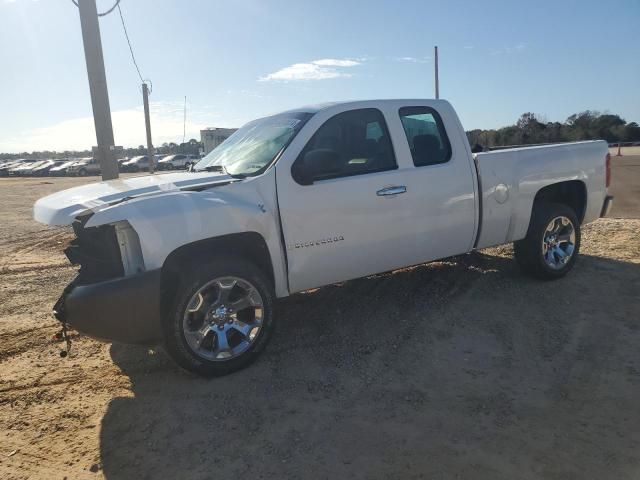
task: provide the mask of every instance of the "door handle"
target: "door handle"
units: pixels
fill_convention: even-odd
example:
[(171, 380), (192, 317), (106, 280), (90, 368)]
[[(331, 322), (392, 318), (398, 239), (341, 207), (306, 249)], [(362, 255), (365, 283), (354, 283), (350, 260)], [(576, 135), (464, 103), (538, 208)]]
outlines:
[(401, 194), (406, 192), (407, 191), (406, 186), (390, 186), (377, 191), (376, 194), (379, 196), (392, 196)]

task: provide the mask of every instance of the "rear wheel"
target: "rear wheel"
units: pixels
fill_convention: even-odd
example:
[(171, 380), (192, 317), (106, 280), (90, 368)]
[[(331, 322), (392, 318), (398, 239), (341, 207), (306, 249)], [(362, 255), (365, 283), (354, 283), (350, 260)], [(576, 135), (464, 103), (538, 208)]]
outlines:
[(88, 175), (88, 171), (84, 168), (81, 168), (78, 173), (80, 177), (81, 176), (86, 176)]
[(518, 263), (525, 272), (535, 277), (548, 280), (560, 278), (570, 271), (576, 260), (580, 246), (581, 235), (579, 222), (574, 211), (569, 207), (563, 204), (543, 203), (536, 206), (532, 215), (527, 235), (524, 239), (514, 243), (515, 257)]
[(271, 285), (259, 268), (241, 258), (227, 257), (216, 260), (183, 274), (178, 286), (174, 303), (166, 320), (166, 345), (169, 353), (179, 365), (188, 370), (204, 376), (220, 376), (242, 369), (254, 361), (264, 348), (269, 338), (273, 324), (273, 295)]

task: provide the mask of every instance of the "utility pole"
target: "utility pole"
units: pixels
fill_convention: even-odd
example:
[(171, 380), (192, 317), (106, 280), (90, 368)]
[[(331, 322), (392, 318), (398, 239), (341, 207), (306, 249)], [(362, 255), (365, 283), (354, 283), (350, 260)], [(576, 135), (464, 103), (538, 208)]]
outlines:
[(434, 48), (435, 74), (435, 98), (439, 100), (439, 87), (438, 56), (438, 48), (436, 45)]
[(155, 162), (154, 151), (152, 143), (150, 120), (149, 107), (148, 96), (149, 95), (147, 82), (142, 84), (144, 110), (146, 131), (147, 147), (147, 154), (149, 161), (149, 170), (150, 174), (154, 173)]
[(96, 134), (97, 146), (94, 150), (100, 164), (103, 180), (109, 180), (118, 178), (118, 166), (115, 156), (114, 138), (104, 64), (100, 34), (96, 0), (79, 0), (78, 4), (85, 55)]

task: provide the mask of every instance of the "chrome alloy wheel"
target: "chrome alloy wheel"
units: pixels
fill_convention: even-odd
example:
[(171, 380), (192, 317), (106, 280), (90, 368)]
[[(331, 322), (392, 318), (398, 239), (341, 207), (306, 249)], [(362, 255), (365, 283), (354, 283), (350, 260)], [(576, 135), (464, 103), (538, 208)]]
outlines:
[(558, 270), (568, 263), (572, 257), (575, 249), (575, 229), (573, 223), (566, 216), (558, 216), (549, 223), (544, 233), (542, 245), (543, 256), (547, 265), (553, 269)]
[(256, 287), (247, 281), (236, 277), (229, 276), (217, 278), (205, 284), (191, 297), (183, 317), (183, 331), (185, 339), (194, 353), (204, 359), (211, 361), (227, 361), (244, 353), (255, 341), (262, 326), (264, 314), (264, 302)]

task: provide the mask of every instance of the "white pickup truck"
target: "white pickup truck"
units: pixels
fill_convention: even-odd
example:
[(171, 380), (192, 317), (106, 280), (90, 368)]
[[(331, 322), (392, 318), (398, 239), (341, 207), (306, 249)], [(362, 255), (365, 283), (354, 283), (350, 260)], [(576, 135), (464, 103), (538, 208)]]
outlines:
[(441, 100), (376, 100), (325, 104), (290, 111), (249, 122), (202, 160), (192, 171), (130, 178), (89, 184), (56, 193), (36, 201), (34, 219), (49, 225), (73, 224), (76, 237), (65, 251), (71, 263), (80, 265), (78, 277), (67, 287), (53, 310), (61, 322), (96, 338), (142, 344), (163, 344), (180, 366), (203, 375), (224, 375), (250, 364), (264, 348), (274, 324), (273, 299), (313, 288), (456, 255), (491, 246), (515, 242), (515, 257), (525, 272), (544, 279), (560, 278), (572, 268), (580, 248), (580, 226), (606, 214), (613, 198), (607, 195), (610, 177), (609, 157), (606, 141), (593, 141), (500, 150), (473, 155), (458, 117), (449, 103)]

